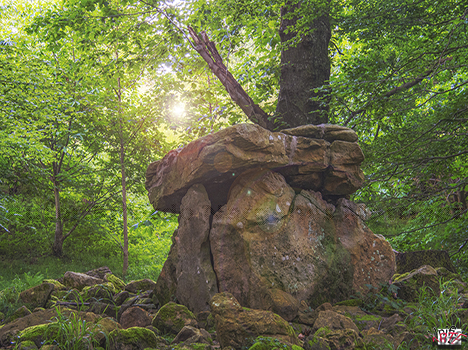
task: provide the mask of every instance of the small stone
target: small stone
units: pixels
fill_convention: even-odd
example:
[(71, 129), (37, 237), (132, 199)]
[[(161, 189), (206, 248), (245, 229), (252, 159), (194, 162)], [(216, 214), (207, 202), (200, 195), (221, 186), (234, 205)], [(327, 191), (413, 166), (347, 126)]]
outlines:
[(124, 329), (132, 327), (145, 327), (151, 325), (152, 319), (146, 311), (139, 307), (133, 306), (124, 311), (120, 319), (120, 323)]

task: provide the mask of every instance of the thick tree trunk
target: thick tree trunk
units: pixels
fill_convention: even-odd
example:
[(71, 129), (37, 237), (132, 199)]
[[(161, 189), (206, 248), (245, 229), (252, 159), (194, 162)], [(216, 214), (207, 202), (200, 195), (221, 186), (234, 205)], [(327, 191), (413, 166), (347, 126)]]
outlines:
[[(281, 56), (280, 90), (276, 112), (280, 119), (291, 127), (309, 124), (320, 124), (328, 122), (329, 101), (327, 85), (330, 78), (330, 61), (328, 55), (328, 47), (331, 36), (330, 22), (327, 14), (320, 14), (311, 24), (314, 30), (302, 38), (298, 43), (283, 50)], [(281, 11), (281, 21), (280, 34), (281, 42), (285, 43), (292, 39), (296, 36), (296, 32), (287, 29), (297, 24), (298, 16), (291, 16), (302, 4), (289, 0)], [(313, 90), (323, 86), (326, 88), (316, 92)]]

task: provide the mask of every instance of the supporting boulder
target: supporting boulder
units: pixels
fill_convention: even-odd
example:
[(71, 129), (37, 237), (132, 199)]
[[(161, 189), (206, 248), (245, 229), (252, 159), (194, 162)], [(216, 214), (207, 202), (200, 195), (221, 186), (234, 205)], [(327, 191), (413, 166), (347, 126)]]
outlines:
[(211, 207), (206, 191), (202, 184), (191, 186), (182, 200), (178, 231), (174, 236), (174, 241), (168, 258), (159, 277), (155, 292), (159, 301), (164, 304), (175, 298), (180, 303), (185, 305), (194, 313), (209, 310), (209, 302), (214, 294), (218, 292), (215, 274), (211, 263), (210, 250), (210, 243), (208, 239), (210, 227)]

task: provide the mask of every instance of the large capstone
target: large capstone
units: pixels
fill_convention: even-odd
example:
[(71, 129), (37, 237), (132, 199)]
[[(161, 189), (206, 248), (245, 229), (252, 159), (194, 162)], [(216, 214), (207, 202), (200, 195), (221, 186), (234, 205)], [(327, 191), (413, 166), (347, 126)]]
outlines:
[(182, 197), (193, 184), (203, 184), (206, 189), (214, 212), (227, 203), (230, 187), (237, 177), (246, 170), (259, 167), (273, 170), (283, 175), (292, 187), (317, 191), (329, 197), (350, 195), (362, 185), (364, 178), (359, 166), (364, 159), (363, 153), (356, 141), (358, 137), (353, 130), (335, 125), (303, 126), (278, 132), (271, 132), (257, 125), (249, 124), (239, 124), (204, 137), (192, 142), (186, 146), (169, 152), (163, 159), (149, 165), (146, 175), (146, 188), (149, 193), (149, 198), (155, 209), (179, 214)]

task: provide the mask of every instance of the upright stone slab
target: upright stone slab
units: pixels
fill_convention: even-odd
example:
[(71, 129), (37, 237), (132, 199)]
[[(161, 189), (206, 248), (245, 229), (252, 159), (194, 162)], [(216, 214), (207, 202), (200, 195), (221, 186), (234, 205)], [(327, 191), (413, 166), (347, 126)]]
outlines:
[(388, 282), (396, 271), (395, 255), (392, 248), (382, 235), (375, 235), (365, 224), (364, 219), (368, 214), (364, 206), (355, 203), (342, 197), (338, 201), (334, 217), (338, 239), (343, 246), (350, 255), (350, 264), (354, 267), (353, 272), (353, 291), (365, 294), (369, 289), (365, 286), (369, 284), (378, 287), (379, 282)]
[(208, 238), (210, 227), (211, 205), (205, 189), (200, 183), (191, 187), (183, 198), (180, 208), (179, 225), (171, 250), (170, 257), (166, 262), (163, 268), (163, 272), (158, 280), (156, 290), (158, 298), (161, 302), (167, 302), (167, 296), (163, 295), (166, 287), (174, 293), (172, 297), (195, 313), (210, 309), (209, 303), (212, 296), (218, 292), (215, 275), (210, 260), (210, 247)]

